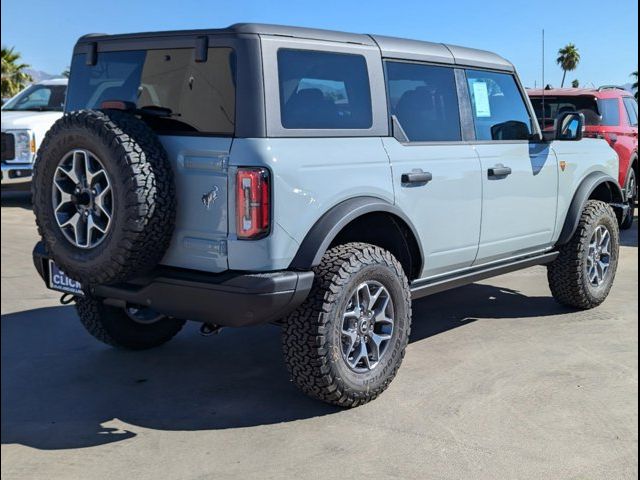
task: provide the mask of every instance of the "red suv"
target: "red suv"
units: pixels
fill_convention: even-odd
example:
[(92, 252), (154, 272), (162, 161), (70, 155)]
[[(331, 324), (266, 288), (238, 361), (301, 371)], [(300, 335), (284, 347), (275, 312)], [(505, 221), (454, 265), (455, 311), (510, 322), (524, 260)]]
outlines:
[[(621, 228), (630, 228), (633, 222), (634, 210), (638, 195), (637, 179), (638, 175), (638, 103), (631, 93), (619, 87), (606, 86), (595, 89), (565, 89), (527, 90), (532, 102), (541, 126), (545, 131), (553, 130), (555, 120), (560, 114), (570, 111), (577, 111), (584, 114), (586, 122), (584, 137), (604, 138), (618, 154), (620, 163), (619, 182), (631, 207), (628, 214), (621, 222)], [(543, 112), (543, 93), (544, 95), (544, 115)]]

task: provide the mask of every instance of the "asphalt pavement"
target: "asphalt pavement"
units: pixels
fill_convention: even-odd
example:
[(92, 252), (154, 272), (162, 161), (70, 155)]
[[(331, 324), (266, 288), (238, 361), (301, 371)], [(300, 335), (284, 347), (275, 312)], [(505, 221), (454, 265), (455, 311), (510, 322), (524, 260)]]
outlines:
[(27, 193), (3, 192), (1, 212), (1, 336), (2, 429), (1, 464), (3, 479), (271, 479), (388, 478), (415, 479), (629, 479), (638, 477), (638, 226), (624, 233), (619, 271), (610, 298), (598, 309), (579, 313), (559, 306), (550, 296), (544, 267), (536, 267), (415, 301), (411, 341), (399, 374), (386, 392), (373, 403), (351, 410), (340, 410), (306, 398), (290, 383), (281, 357), (278, 328), (272, 326), (224, 330), (216, 337), (200, 337), (197, 324), (189, 325), (170, 344), (145, 352), (118, 351), (101, 344), (83, 330), (72, 307), (58, 304), (59, 294), (46, 289), (34, 270), (30, 254), (37, 235)]

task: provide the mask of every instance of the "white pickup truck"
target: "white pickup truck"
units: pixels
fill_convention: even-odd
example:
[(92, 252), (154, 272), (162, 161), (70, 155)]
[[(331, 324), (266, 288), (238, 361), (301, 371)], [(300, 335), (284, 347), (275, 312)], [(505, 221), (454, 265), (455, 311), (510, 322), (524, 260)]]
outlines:
[(64, 107), (67, 85), (67, 78), (47, 80), (31, 85), (6, 102), (2, 107), (1, 120), (1, 128), (2, 184), (11, 183), (30, 179), (37, 149), (45, 134), (53, 124), (57, 120), (62, 116)]

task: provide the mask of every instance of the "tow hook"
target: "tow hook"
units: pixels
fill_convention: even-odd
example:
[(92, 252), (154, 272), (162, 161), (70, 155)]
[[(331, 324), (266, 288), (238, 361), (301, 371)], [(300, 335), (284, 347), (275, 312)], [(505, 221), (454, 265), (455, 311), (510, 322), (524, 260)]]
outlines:
[(70, 293), (64, 293), (60, 298), (60, 300), (59, 300), (62, 305), (67, 305), (71, 303), (75, 300), (75, 295), (74, 295)]
[(222, 327), (216, 324), (208, 323), (203, 323), (200, 328), (200, 334), (203, 336), (208, 336), (217, 335), (222, 329)]

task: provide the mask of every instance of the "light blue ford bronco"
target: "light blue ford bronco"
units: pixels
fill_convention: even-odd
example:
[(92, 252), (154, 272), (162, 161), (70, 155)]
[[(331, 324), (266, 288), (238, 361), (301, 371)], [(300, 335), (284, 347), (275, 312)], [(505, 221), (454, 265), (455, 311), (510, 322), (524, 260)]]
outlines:
[(536, 265), (547, 265), (550, 290), (559, 303), (581, 309), (594, 308), (606, 299), (616, 274), (619, 244), (618, 222), (627, 207), (616, 181), (619, 162), (604, 140), (582, 139), (583, 116), (569, 111), (557, 119), (553, 138), (544, 137), (513, 65), (496, 54), (462, 47), (377, 36), (268, 25), (240, 24), (223, 29), (114, 35), (86, 35), (78, 41), (74, 49), (64, 117), (57, 121), (40, 146), (33, 181), (34, 210), (42, 240), (34, 249), (34, 264), (48, 287), (66, 292), (65, 300), (75, 301), (80, 320), (91, 334), (109, 345), (142, 350), (171, 340), (187, 320), (202, 322), (202, 332), (211, 333), (223, 326), (247, 326), (270, 322), (281, 326), (285, 361), (295, 383), (310, 396), (344, 407), (358, 406), (377, 397), (390, 383), (401, 364), (411, 329), (411, 300), (479, 280)]

